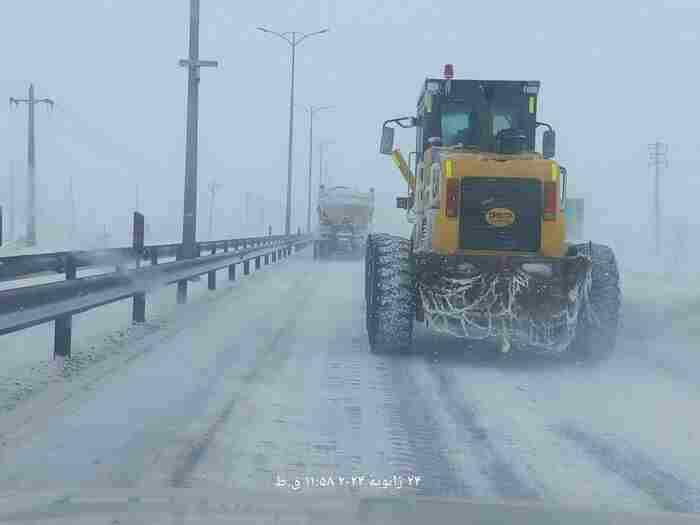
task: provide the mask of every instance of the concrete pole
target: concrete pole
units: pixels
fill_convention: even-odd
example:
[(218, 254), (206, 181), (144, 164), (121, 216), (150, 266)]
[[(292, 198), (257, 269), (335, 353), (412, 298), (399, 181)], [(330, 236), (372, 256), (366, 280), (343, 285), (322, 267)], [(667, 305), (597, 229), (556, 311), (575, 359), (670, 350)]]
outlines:
[(73, 176), (72, 178), (72, 174), (69, 178), (69, 193), (71, 208), (71, 236), (72, 242), (76, 241), (75, 237), (76, 235), (76, 205), (74, 193)]
[(654, 167), (654, 201), (653, 205), (654, 221), (654, 249), (655, 255), (660, 255), (661, 251), (662, 235), (660, 193), (660, 180), (662, 164), (666, 168), (668, 165), (667, 152), (668, 154), (668, 146), (664, 143), (658, 141), (649, 145), (650, 162)]
[(15, 240), (15, 216), (16, 212), (15, 203), (15, 176), (14, 163), (12, 162), (10, 166), (10, 172), (9, 189), (10, 197), (10, 207), (8, 219), (8, 238), (11, 242)]
[[(200, 0), (190, 0), (189, 54), (189, 58), (185, 60), (180, 60), (180, 66), (188, 68), (186, 143), (185, 176), (182, 241), (180, 258), (192, 258), (197, 256), (196, 241), (197, 186), (198, 113), (199, 109), (199, 91), (200, 67), (215, 67), (219, 64), (214, 61), (201, 61), (199, 57), (199, 38)], [(178, 302), (185, 302), (187, 294), (187, 280), (178, 282)]]
[(661, 229), (660, 220), (660, 201), (659, 188), (660, 164), (658, 160), (659, 148), (659, 144), (658, 141), (655, 145), (655, 151), (656, 159), (655, 164), (654, 191), (654, 205), (655, 227), (655, 254), (660, 256), (660, 233)]
[(246, 237), (250, 235), (251, 225), (250, 210), (251, 212), (251, 198), (252, 196), (250, 192), (246, 192), (245, 207), (245, 235)]
[(35, 189), (36, 181), (35, 133), (35, 103), (34, 86), (32, 83), (29, 88), (28, 107), (28, 173), (27, 226), (27, 243), (31, 246), (36, 245), (36, 193)]
[(194, 256), (194, 247), (196, 240), (197, 186), (197, 157), (198, 135), (199, 71), (198, 67), (193, 66), (199, 59), (199, 0), (191, 0), (190, 5), (189, 59), (187, 107), (185, 178), (182, 252), (182, 258), (190, 258)]
[(319, 188), (322, 183), (323, 185), (322, 174), (323, 158), (325, 146), (325, 142), (321, 142), (319, 146)]
[(27, 230), (26, 235), (28, 244), (33, 247), (36, 243), (36, 165), (35, 142), (35, 106), (40, 103), (45, 103), (53, 107), (54, 103), (51, 99), (36, 99), (35, 94), (34, 85), (30, 84), (29, 91), (29, 95), (27, 99), (18, 99), (10, 98), (10, 103), (17, 105), (25, 102), (28, 106), (28, 145), (27, 150), (28, 172), (27, 182), (28, 186), (27, 211)]
[(292, 31), (291, 56), (291, 72), (289, 116), (288, 154), (288, 169), (287, 186), (286, 203), (285, 226), (285, 234), (289, 236), (291, 228), (291, 204), (292, 182), (292, 168), (293, 134), (294, 104), (295, 65), (296, 37), (297, 33)]
[(308, 199), (307, 222), (307, 232), (310, 233), (311, 231), (311, 215), (312, 201), (311, 194), (312, 180), (313, 158), (313, 131), (314, 109), (312, 106), (309, 111), (310, 124), (309, 147), (309, 157), (308, 180)]
[(211, 181), (209, 185), (210, 198), (209, 221), (209, 239), (213, 241), (213, 223), (216, 193), (220, 189), (221, 185), (215, 181)]

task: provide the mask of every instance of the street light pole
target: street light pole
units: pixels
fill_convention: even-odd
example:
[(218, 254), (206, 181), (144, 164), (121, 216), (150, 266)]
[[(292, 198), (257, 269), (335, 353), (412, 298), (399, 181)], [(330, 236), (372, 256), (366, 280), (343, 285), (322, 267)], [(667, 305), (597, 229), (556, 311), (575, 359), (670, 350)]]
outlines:
[(334, 108), (335, 106), (299, 106), (308, 112), (310, 124), (309, 129), (309, 150), (308, 173), (308, 199), (307, 222), (307, 230), (310, 234), (311, 230), (312, 190), (313, 151), (313, 124), (315, 115), (322, 111)]
[(292, 181), (292, 162), (293, 140), (294, 99), (295, 71), (295, 64), (296, 46), (309, 37), (318, 35), (329, 32), (327, 28), (322, 30), (310, 33), (289, 32), (281, 33), (275, 32), (263, 27), (257, 27), (259, 31), (274, 35), (286, 41), (291, 46), (291, 70), (290, 93), (289, 120), (288, 153), (288, 163), (286, 205), (285, 228), (285, 234), (290, 236), (291, 228), (291, 203)]
[(214, 215), (215, 199), (217, 191), (222, 187), (222, 184), (215, 181), (211, 181), (208, 188), (210, 193), (210, 199), (209, 222), (209, 239), (213, 241), (213, 219)]
[(324, 159), (324, 155), (327, 146), (332, 144), (335, 142), (331, 140), (325, 140), (320, 142), (319, 148), (320, 152), (319, 153), (319, 187), (323, 182), (323, 175)]
[[(187, 121), (186, 132), (187, 138), (185, 168), (185, 179), (182, 242), (180, 258), (191, 258), (195, 256), (197, 199), (197, 163), (198, 129), (200, 67), (218, 67), (218, 61), (203, 61), (199, 59), (199, 38), (200, 0), (190, 0), (189, 57), (179, 61), (179, 66), (188, 68)], [(187, 280), (178, 282), (178, 302), (185, 302), (187, 294)]]
[(648, 145), (650, 164), (655, 167), (654, 176), (654, 249), (655, 255), (660, 255), (661, 251), (661, 240), (662, 236), (661, 225), (660, 181), (660, 177), (661, 167), (668, 167), (668, 161), (667, 156), (668, 150), (668, 146), (664, 143), (658, 141)]

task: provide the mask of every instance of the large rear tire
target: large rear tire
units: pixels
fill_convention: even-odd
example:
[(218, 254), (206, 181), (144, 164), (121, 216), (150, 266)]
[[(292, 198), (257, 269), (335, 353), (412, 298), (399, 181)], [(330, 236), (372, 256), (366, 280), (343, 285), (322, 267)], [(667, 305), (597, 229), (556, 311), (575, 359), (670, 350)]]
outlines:
[(413, 336), (413, 324), (416, 314), (416, 288), (410, 241), (402, 238), (385, 234), (370, 234), (366, 246), (365, 269), (366, 324), (371, 351), (376, 353), (403, 352), (410, 348)]
[(589, 253), (592, 259), (592, 279), (588, 305), (580, 313), (576, 336), (572, 346), (573, 356), (577, 359), (596, 362), (604, 359), (610, 356), (614, 350), (617, 337), (621, 303), (620, 278), (616, 259), (613, 250), (608, 246), (597, 244), (575, 245), (572, 249), (572, 254)]

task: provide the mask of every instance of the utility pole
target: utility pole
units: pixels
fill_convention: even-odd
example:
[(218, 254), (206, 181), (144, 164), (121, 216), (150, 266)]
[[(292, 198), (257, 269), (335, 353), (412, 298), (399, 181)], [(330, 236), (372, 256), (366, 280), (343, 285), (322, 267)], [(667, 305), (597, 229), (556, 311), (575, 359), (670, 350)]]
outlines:
[(247, 237), (250, 233), (251, 225), (250, 213), (251, 205), (251, 198), (252, 196), (250, 192), (246, 192), (245, 197), (245, 234)]
[(29, 91), (29, 95), (27, 99), (20, 99), (10, 98), (10, 104), (17, 106), (21, 103), (26, 103), (28, 107), (28, 145), (27, 149), (28, 169), (28, 188), (27, 211), (27, 244), (33, 247), (36, 243), (36, 166), (35, 143), (35, 105), (42, 103), (48, 104), (52, 108), (55, 102), (49, 98), (41, 99), (36, 99), (34, 92), (34, 85), (30, 84)]
[(668, 160), (667, 158), (668, 148), (667, 144), (658, 141), (648, 145), (649, 153), (649, 164), (654, 167), (654, 250), (656, 255), (660, 255), (661, 251), (661, 214), (660, 191), (660, 176), (662, 167), (668, 167)]
[[(198, 124), (200, 67), (218, 67), (218, 61), (204, 61), (199, 59), (199, 38), (200, 0), (190, 0), (189, 53), (189, 58), (178, 61), (180, 66), (188, 69), (186, 144), (185, 177), (183, 223), (181, 258), (192, 258), (196, 256), (197, 173)], [(187, 280), (178, 281), (178, 302), (185, 302), (187, 294)]]
[(330, 30), (327, 29), (305, 34), (297, 32), (292, 32), (278, 33), (262, 27), (258, 27), (257, 30), (279, 37), (288, 43), (291, 48), (291, 74), (290, 95), (289, 118), (288, 155), (288, 169), (286, 203), (285, 230), (285, 235), (290, 235), (291, 227), (291, 204), (292, 182), (292, 161), (293, 139), (294, 98), (295, 68), (295, 62), (296, 46), (309, 37), (326, 33)]
[(264, 234), (265, 224), (265, 201), (264, 197), (260, 196), (259, 197), (259, 203), (260, 209), (259, 207), (260, 215), (260, 228), (261, 234)]
[(223, 185), (215, 181), (211, 181), (208, 187), (210, 195), (209, 226), (209, 239), (212, 240), (213, 238), (213, 215), (214, 211), (215, 197), (217, 192)]
[(71, 207), (71, 238), (75, 243), (76, 227), (76, 206), (74, 193), (73, 178), (72, 174), (69, 178), (69, 195)]

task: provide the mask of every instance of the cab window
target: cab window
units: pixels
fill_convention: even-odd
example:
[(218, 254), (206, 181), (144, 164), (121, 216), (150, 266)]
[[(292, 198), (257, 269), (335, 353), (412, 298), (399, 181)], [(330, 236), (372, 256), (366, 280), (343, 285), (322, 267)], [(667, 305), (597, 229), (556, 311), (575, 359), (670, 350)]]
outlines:
[(474, 141), (473, 136), (477, 126), (475, 123), (476, 114), (471, 106), (467, 104), (450, 102), (443, 105), (441, 122), (442, 142), (444, 146), (452, 146), (461, 143), (465, 145), (479, 144)]

